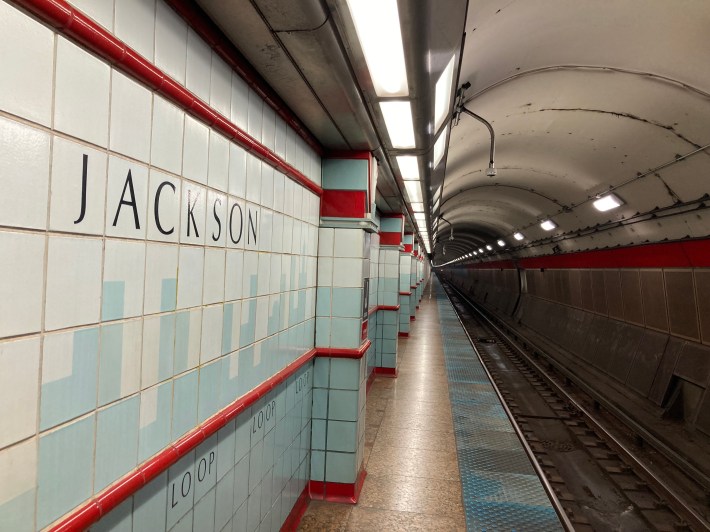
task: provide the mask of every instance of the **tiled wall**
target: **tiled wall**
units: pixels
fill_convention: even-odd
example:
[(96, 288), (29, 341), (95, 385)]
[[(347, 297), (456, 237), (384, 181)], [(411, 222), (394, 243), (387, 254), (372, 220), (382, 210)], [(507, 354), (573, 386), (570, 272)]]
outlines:
[(400, 307), (399, 318), (399, 333), (408, 334), (410, 329), (410, 315), (412, 315), (411, 306), (413, 299), (411, 295), (411, 281), (412, 257), (410, 252), (401, 252), (399, 259), (400, 264), (399, 279), (399, 289), (400, 293), (399, 300)]
[[(0, 167), (4, 189), (0, 205), (0, 315), (0, 407), (0, 530), (40, 529), (95, 494), (313, 346), (319, 198), (165, 100), (76, 45), (7, 4), (0, 1)], [(315, 182), (320, 182), (320, 161), (314, 152), (160, 0), (73, 3)], [(282, 486), (281, 480), (261, 490), (259, 517), (248, 513), (247, 522), (255, 526), (279, 497), (291, 502), (293, 493)], [(276, 430), (287, 431), (292, 446), (301, 433), (277, 415)], [(301, 455), (290, 470), (303, 478), (309, 466)], [(189, 512), (197, 522), (209, 501)], [(133, 503), (134, 524), (141, 506)], [(258, 475), (271, 463), (265, 458)], [(238, 435), (235, 445), (247, 445)], [(178, 527), (188, 526), (181, 515)]]
[[(380, 305), (396, 307), (399, 303), (399, 262), (400, 252), (398, 247), (386, 246), (379, 249), (379, 270), (378, 303)], [(391, 310), (384, 310), (378, 313), (377, 326), (376, 367), (396, 368), (398, 326), (398, 319), (399, 311)]]

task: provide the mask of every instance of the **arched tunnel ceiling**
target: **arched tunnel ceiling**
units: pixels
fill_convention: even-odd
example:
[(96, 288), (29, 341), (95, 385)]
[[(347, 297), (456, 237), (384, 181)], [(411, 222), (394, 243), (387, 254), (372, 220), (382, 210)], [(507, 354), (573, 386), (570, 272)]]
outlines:
[[(512, 232), (522, 231), (526, 237), (518, 254), (550, 252), (549, 236), (566, 237), (559, 245), (562, 251), (707, 235), (710, 227), (703, 219), (679, 216), (661, 223), (619, 227), (596, 237), (586, 230), (611, 221), (636, 219), (656, 208), (664, 209), (701, 199), (709, 190), (710, 151), (702, 151), (674, 164), (675, 159), (710, 144), (710, 72), (705, 63), (710, 46), (710, 4), (706, 1), (627, 0), (604, 3), (595, 0), (470, 0), (459, 83), (471, 83), (465, 94), (466, 107), (490, 121), (496, 133), (496, 177), (487, 177), (489, 135), (483, 125), (465, 114), (451, 131), (439, 214), (454, 225), (455, 239), (467, 232), (471, 242), (484, 241), (494, 243), (498, 237), (513, 245)], [(603, 214), (595, 210), (589, 199), (612, 188), (626, 205)], [(560, 227), (549, 233), (538, 227), (540, 219), (552, 217)], [(440, 243), (447, 242), (450, 227), (439, 222)], [(667, 163), (672, 164), (655, 172), (648, 172)], [(432, 192), (442, 184), (433, 180)], [(459, 249), (450, 242), (448, 249)]]

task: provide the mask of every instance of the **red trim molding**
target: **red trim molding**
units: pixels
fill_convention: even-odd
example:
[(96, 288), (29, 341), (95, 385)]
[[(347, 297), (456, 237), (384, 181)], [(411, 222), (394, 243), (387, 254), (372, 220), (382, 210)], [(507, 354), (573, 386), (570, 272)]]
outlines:
[(67, 516), (48, 529), (53, 532), (66, 532), (86, 529), (152, 480), (240, 414), (291, 376), (316, 356), (316, 350), (312, 349), (252, 390), (209, 418), (162, 451), (74, 510)]
[(414, 321), (416, 318), (416, 316), (412, 316), (414, 315), (410, 316), (410, 321)]
[(399, 332), (398, 335), (400, 337), (409, 337), (409, 332)]
[(411, 294), (411, 292), (407, 292), (401, 291), (400, 290), (399, 295), (404, 296), (410, 296)]
[(341, 483), (317, 481), (312, 480), (308, 483), (310, 498), (314, 500), (325, 500), (331, 502), (357, 504), (366, 475), (364, 467), (360, 472), (355, 483)]
[(307, 177), (200, 99), (190, 91), (173, 79), (101, 26), (78, 10), (72, 7), (64, 0), (13, 0), (14, 3), (24, 8), (60, 33), (90, 50), (98, 56), (167, 99), (210, 127), (220, 132), (268, 164), (319, 196), (322, 196), (322, 188)]
[(304, 488), (286, 519), (280, 529), (280, 532), (295, 532), (298, 528), (300, 522), (308, 507), (309, 501), (309, 494), (308, 483)]
[(391, 306), (393, 305), (388, 306), (384, 305), (380, 305), (377, 310), (390, 311), (399, 311), (401, 307), (401, 305), (397, 305)]
[(366, 191), (358, 190), (323, 190), (321, 205), (321, 216), (328, 217), (359, 218), (365, 218), (367, 207), (367, 195)]
[(371, 345), (371, 341), (368, 338), (358, 349), (346, 348), (318, 347), (315, 349), (316, 357), (347, 358), (358, 359), (363, 357)]
[(396, 378), (398, 375), (398, 368), (380, 367), (375, 367), (373, 373), (379, 376), (387, 377), (392, 378)]

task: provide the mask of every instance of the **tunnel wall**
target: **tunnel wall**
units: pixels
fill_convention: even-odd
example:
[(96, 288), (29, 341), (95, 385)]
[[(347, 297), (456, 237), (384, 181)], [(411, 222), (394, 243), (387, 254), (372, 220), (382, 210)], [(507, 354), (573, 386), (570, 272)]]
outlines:
[[(537, 268), (524, 268), (524, 262), (503, 261), (496, 263), (494, 269), (484, 263), (449, 270), (446, 274), (457, 285), (490, 310), (519, 322), (572, 354), (576, 360), (593, 367), (614, 379), (616, 383), (662, 408), (668, 407), (676, 389), (681, 391), (686, 424), (710, 434), (710, 394), (706, 391), (710, 377), (710, 309), (708, 301), (710, 290), (710, 270), (703, 267), (652, 267), (555, 268), (557, 258), (535, 258)], [(664, 261), (678, 263), (673, 257), (674, 249), (668, 246)], [(644, 250), (636, 248), (635, 252), (642, 256)]]
[[(312, 361), (306, 355), (313, 350), (319, 209), (320, 157), (163, 1), (74, 2), (117, 39), (101, 41), (132, 47), (149, 77), (162, 70), (170, 81), (151, 89), (70, 38), (5, 2), (0, 2), (0, 172), (4, 188), (0, 203), (0, 406), (0, 530), (40, 530), (156, 456), (167, 464), (182, 452), (181, 459), (96, 524), (95, 530), (220, 530), (225, 527), (278, 530), (309, 479)], [(199, 446), (186, 453), (174, 443), (188, 433), (201, 442), (201, 424), (240, 397), (268, 382), (279, 383), (260, 392), (260, 399)], [(308, 360), (298, 371), (276, 381), (290, 362)], [(76, 22), (69, 30), (87, 28)]]

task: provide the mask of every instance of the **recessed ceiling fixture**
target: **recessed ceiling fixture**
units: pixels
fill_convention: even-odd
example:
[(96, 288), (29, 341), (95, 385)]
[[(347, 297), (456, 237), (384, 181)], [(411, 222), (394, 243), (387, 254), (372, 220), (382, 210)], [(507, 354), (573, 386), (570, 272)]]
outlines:
[(407, 101), (380, 101), (380, 107), (393, 148), (416, 148), (411, 108), (411, 103)]
[(436, 168), (441, 161), (444, 155), (445, 151), (446, 144), (446, 140), (448, 133), (449, 126), (447, 125), (442, 131), (439, 136), (434, 145), (433, 152), (433, 158), (434, 168)]
[(493, 249), (491, 245), (486, 245), (486, 249), (490, 251)]
[(505, 242), (501, 239), (500, 238), (497, 242), (498, 246), (503, 247), (505, 246)]
[(519, 241), (524, 239), (524, 235), (522, 233), (518, 232), (515, 232), (513, 236), (515, 239)]
[(620, 206), (624, 203), (619, 197), (613, 194), (609, 194), (599, 198), (593, 202), (593, 206), (598, 210), (602, 212), (610, 210), (616, 208)]
[(548, 231), (555, 229), (558, 226), (551, 220), (548, 219), (541, 222), (540, 227), (545, 230)]
[(396, 156), (397, 163), (399, 167), (401, 176), (403, 180), (419, 180), (420, 178), (418, 160), (416, 156), (403, 155), (405, 156)]
[(478, 249), (479, 253), (483, 254), (484, 253), (484, 249), (482, 248), (480, 248)]
[(419, 181), (405, 181), (404, 184), (411, 203), (412, 202), (422, 202), (421, 186)]
[(474, 249), (473, 253), (474, 255), (478, 255), (478, 251), (475, 251)]
[(376, 94), (381, 97), (408, 96), (408, 83), (403, 48), (402, 34), (397, 4), (397, 0), (348, 0), (348, 5), (370, 74)]
[(454, 66), (455, 55), (453, 55), (438, 80), (435, 87), (435, 118), (436, 130), (441, 126), (448, 113), (450, 105)]
[(424, 208), (423, 203), (419, 202), (412, 202), (411, 204), (413, 212), (424, 212)]

